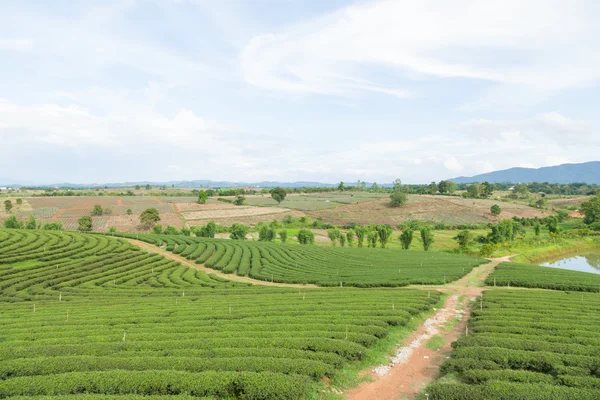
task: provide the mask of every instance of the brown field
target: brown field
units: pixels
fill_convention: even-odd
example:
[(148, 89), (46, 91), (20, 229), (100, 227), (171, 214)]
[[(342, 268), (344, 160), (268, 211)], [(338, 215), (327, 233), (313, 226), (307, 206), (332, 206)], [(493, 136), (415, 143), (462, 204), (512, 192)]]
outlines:
[(310, 212), (306, 213), (315, 218), (322, 218), (322, 221), (340, 225), (352, 222), (360, 224), (377, 223), (386, 223), (394, 225), (413, 219), (447, 223), (448, 224), (483, 223), (491, 222), (495, 220), (490, 211), (492, 205), (497, 204), (501, 207), (502, 212), (499, 218), (510, 218), (514, 216), (525, 217), (543, 217), (549, 215), (549, 211), (539, 210), (520, 203), (504, 202), (498, 200), (476, 199), (465, 199), (460, 197), (425, 195), (409, 195), (405, 205), (395, 208), (388, 206), (389, 199), (383, 199), (357, 204), (346, 205), (331, 209)]

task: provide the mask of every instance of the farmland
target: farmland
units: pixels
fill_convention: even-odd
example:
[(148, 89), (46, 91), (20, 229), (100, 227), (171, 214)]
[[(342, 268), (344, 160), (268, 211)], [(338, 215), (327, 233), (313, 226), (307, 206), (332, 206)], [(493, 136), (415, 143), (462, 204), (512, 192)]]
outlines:
[(384, 249), (356, 248), (326, 248), (315, 246), (286, 245), (251, 241), (237, 241), (166, 235), (138, 234), (123, 235), (158, 245), (197, 263), (228, 273), (269, 281), (291, 283), (311, 283), (323, 286), (405, 286), (411, 284), (442, 284), (456, 280), (470, 272), (472, 268), (485, 262), (485, 260), (463, 256), (419, 251), (403, 252)]
[(490, 285), (535, 288), (576, 291), (600, 292), (600, 275), (591, 273), (574, 271), (563, 269), (516, 263), (504, 263), (499, 265), (487, 279), (486, 284)]
[(106, 236), (67, 232), (0, 230), (0, 329), (2, 336), (0, 347), (0, 397), (49, 395), (61, 398), (84, 394), (109, 399), (109, 395), (206, 397), (215, 398), (237, 397), (247, 399), (294, 399), (307, 397), (322, 378), (334, 376), (338, 370), (348, 363), (362, 358), (368, 348), (387, 335), (393, 327), (405, 325), (416, 315), (431, 310), (440, 300), (440, 293), (406, 289), (362, 289), (350, 288), (294, 289), (254, 286), (227, 281), (142, 250), (124, 240)]
[(452, 357), (441, 367), (445, 376), (427, 390), (431, 399), (455, 400), (484, 399), (598, 399), (600, 394), (600, 332), (600, 326), (598, 294), (530, 291), (489, 290), (484, 295), (481, 309), (475, 307), (469, 322), (470, 334), (459, 339), (453, 346)]

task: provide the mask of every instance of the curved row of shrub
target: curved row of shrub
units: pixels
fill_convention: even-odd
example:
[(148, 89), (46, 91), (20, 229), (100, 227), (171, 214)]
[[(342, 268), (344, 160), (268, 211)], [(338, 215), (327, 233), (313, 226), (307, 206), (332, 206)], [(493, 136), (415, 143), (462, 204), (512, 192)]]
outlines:
[(460, 278), (485, 261), (481, 259), (439, 252), (407, 251), (398, 251), (383, 249), (357, 248), (340, 248), (278, 244), (254, 241), (240, 241), (179, 236), (147, 234), (120, 234), (120, 236), (142, 240), (178, 254), (198, 263), (214, 269), (262, 280), (286, 283), (309, 283), (324, 286), (355, 286), (360, 287), (393, 286), (405, 286), (411, 284), (443, 284)]

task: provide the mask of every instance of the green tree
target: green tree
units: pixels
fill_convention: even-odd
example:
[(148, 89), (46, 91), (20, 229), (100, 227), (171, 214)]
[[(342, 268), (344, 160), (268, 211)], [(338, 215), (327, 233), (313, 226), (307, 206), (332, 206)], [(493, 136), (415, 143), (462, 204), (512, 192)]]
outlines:
[(109, 228), (108, 233), (112, 234), (117, 233), (117, 231), (116, 227), (112, 226), (110, 227)]
[(198, 198), (197, 203), (200, 204), (205, 204), (208, 198), (208, 195), (206, 191), (204, 190), (199, 190)]
[(152, 227), (152, 232), (155, 234), (162, 234), (163, 232), (163, 228), (161, 224), (157, 224)]
[(550, 234), (557, 235), (559, 232), (560, 234), (560, 228), (558, 224), (558, 219), (555, 217), (550, 217), (547, 224), (548, 228)]
[(600, 221), (600, 194), (597, 194), (586, 201), (581, 203), (580, 208), (581, 213), (584, 215), (584, 222), (587, 224), (592, 224)]
[(139, 185), (135, 185), (135, 189), (138, 190), (142, 189), (141, 188), (141, 186)]
[(491, 232), (488, 236), (488, 240), (492, 243), (496, 244), (505, 242), (512, 241), (515, 236), (514, 221), (510, 219), (505, 219), (494, 225), (491, 228)]
[(422, 227), (420, 230), (422, 245), (423, 243), (423, 248), (426, 252), (427, 251), (429, 250), (434, 241), (434, 237), (432, 232), (431, 231), (428, 227)]
[(482, 184), (478, 183), (472, 183), (474, 184), (470, 184), (467, 188), (467, 191), (468, 197), (473, 198), (478, 198), (482, 197), (483, 193), (483, 189), (484, 191)]
[(404, 230), (403, 231), (399, 237), (399, 239), (401, 243), (401, 245), (404, 250), (408, 250), (409, 249), (413, 239), (413, 230), (409, 228), (408, 228)]
[(500, 207), (496, 204), (495, 204), (491, 206), (490, 211), (493, 216), (496, 217), (500, 215), (502, 211)]
[(62, 222), (58, 221), (60, 222), (56, 222), (44, 224), (42, 229), (45, 230), (62, 231), (64, 228)]
[(378, 235), (380, 243), (382, 248), (385, 248), (392, 234), (392, 229), (390, 225), (386, 224), (381, 224), (376, 226), (376, 231)]
[(81, 217), (78, 221), (78, 230), (83, 232), (87, 232), (92, 230), (92, 228), (93, 222), (91, 217), (89, 216), (83, 216), (85, 217)]
[(163, 233), (167, 235), (179, 235), (180, 232), (179, 231), (176, 227), (169, 225), (165, 228), (165, 229)]
[(377, 246), (377, 242), (379, 237), (377, 231), (373, 230), (368, 232), (367, 237), (368, 247), (374, 248)]
[(345, 189), (345, 186), (343, 181), (341, 182), (340, 182), (337, 188), (338, 191), (342, 191), (342, 193)]
[(533, 226), (535, 236), (539, 236), (541, 232), (541, 224), (539, 222), (535, 222)]
[(94, 216), (100, 216), (103, 214), (103, 210), (101, 206), (102, 205), (94, 205), (93, 210), (92, 208), (91, 215)]
[(21, 198), (17, 198), (16, 201), (16, 203), (18, 206), (22, 205), (23, 201)]
[(152, 226), (158, 222), (159, 220), (160, 222), (160, 216), (158, 210), (155, 208), (148, 208), (141, 213), (139, 218), (142, 225), (144, 225), (148, 227)]
[(5, 228), (14, 229), (22, 229), (23, 227), (23, 223), (17, 220), (16, 216), (14, 215), (9, 216), (4, 222), (4, 226)]
[(457, 189), (458, 188), (457, 184), (451, 181), (447, 180), (441, 180), (438, 185), (438, 189), (441, 194), (450, 194), (454, 193)]
[(486, 181), (482, 183), (482, 192), (481, 196), (484, 197), (491, 197), (493, 193), (494, 189), (494, 185)]
[(436, 184), (437, 183), (432, 181), (428, 186), (428, 193), (434, 195), (438, 193), (438, 185)]
[(235, 199), (233, 200), (233, 204), (239, 206), (243, 205), (246, 199), (245, 196), (241, 195), (237, 195)]
[(298, 233), (297, 238), (299, 243), (302, 244), (313, 244), (314, 242), (314, 234), (311, 230), (307, 229), (301, 229)]
[(283, 223), (287, 225), (292, 224), (294, 220), (293, 216), (290, 214), (286, 214), (283, 219)]
[(354, 227), (354, 229), (357, 239), (358, 243), (358, 247), (362, 248), (363, 246), (364, 241), (366, 232), (366, 229), (362, 226), (358, 225)]
[(26, 229), (34, 230), (37, 229), (37, 222), (34, 216), (32, 215), (30, 215), (28, 219), (28, 221), (25, 226)]
[(184, 226), (185, 227), (182, 227), (180, 231), (181, 235), (186, 236), (191, 236), (191, 230), (188, 228)]
[(394, 207), (398, 207), (402, 205), (406, 202), (407, 198), (406, 194), (401, 190), (397, 190), (395, 189), (390, 195), (390, 205)]
[(270, 192), (272, 198), (279, 204), (284, 200), (287, 194), (287, 193), (284, 188), (278, 187), (274, 187)]
[(132, 210), (131, 209), (127, 209), (126, 214), (128, 215), (132, 215)]
[(329, 229), (327, 233), (330, 240), (331, 240), (332, 246), (336, 246), (337, 241), (340, 236), (340, 232), (339, 229), (335, 228), (331, 229)]
[(145, 185), (145, 190), (150, 190), (151, 188), (152, 187), (148, 184)]
[(342, 232), (339, 237), (340, 246), (343, 247), (345, 246), (346, 242), (346, 237)]
[(216, 233), (216, 225), (213, 221), (209, 221), (206, 225), (199, 228), (198, 229), (195, 233), (197, 237), (199, 237), (214, 238)]
[(457, 241), (459, 245), (459, 248), (463, 250), (467, 249), (470, 244), (472, 243), (473, 239), (472, 233), (468, 230), (462, 230), (462, 231), (458, 233), (456, 237), (452, 238)]
[(513, 192), (517, 194), (520, 197), (524, 197), (524, 198), (528, 197), (529, 193), (529, 189), (527, 184), (518, 184), (513, 187)]
[(10, 212), (13, 207), (11, 200), (5, 200), (4, 203), (5, 208), (6, 212)]
[(283, 229), (278, 232), (281, 243), (287, 243), (288, 233), (286, 229)]
[(270, 227), (270, 226), (266, 224), (262, 224), (259, 230), (259, 241), (268, 241), (268, 242), (272, 241), (275, 237), (275, 230)]
[(249, 228), (245, 225), (237, 223), (233, 223), (230, 229), (230, 239), (237, 240), (245, 240), (247, 234), (249, 230)]
[(347, 231), (346, 236), (347, 242), (349, 247), (353, 247), (354, 241), (355, 232), (351, 229)]

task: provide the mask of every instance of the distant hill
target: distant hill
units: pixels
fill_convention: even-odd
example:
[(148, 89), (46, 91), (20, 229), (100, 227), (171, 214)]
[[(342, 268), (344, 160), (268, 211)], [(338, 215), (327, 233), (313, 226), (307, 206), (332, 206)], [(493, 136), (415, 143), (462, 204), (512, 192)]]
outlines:
[(589, 184), (600, 184), (600, 161), (595, 161), (577, 164), (564, 164), (556, 166), (537, 168), (512, 168), (505, 170), (491, 172), (470, 177), (461, 177), (449, 179), (456, 183), (470, 183), (487, 181), (491, 183), (499, 183), (503, 182), (518, 183), (543, 182), (564, 184), (569, 183), (576, 183), (583, 182)]

